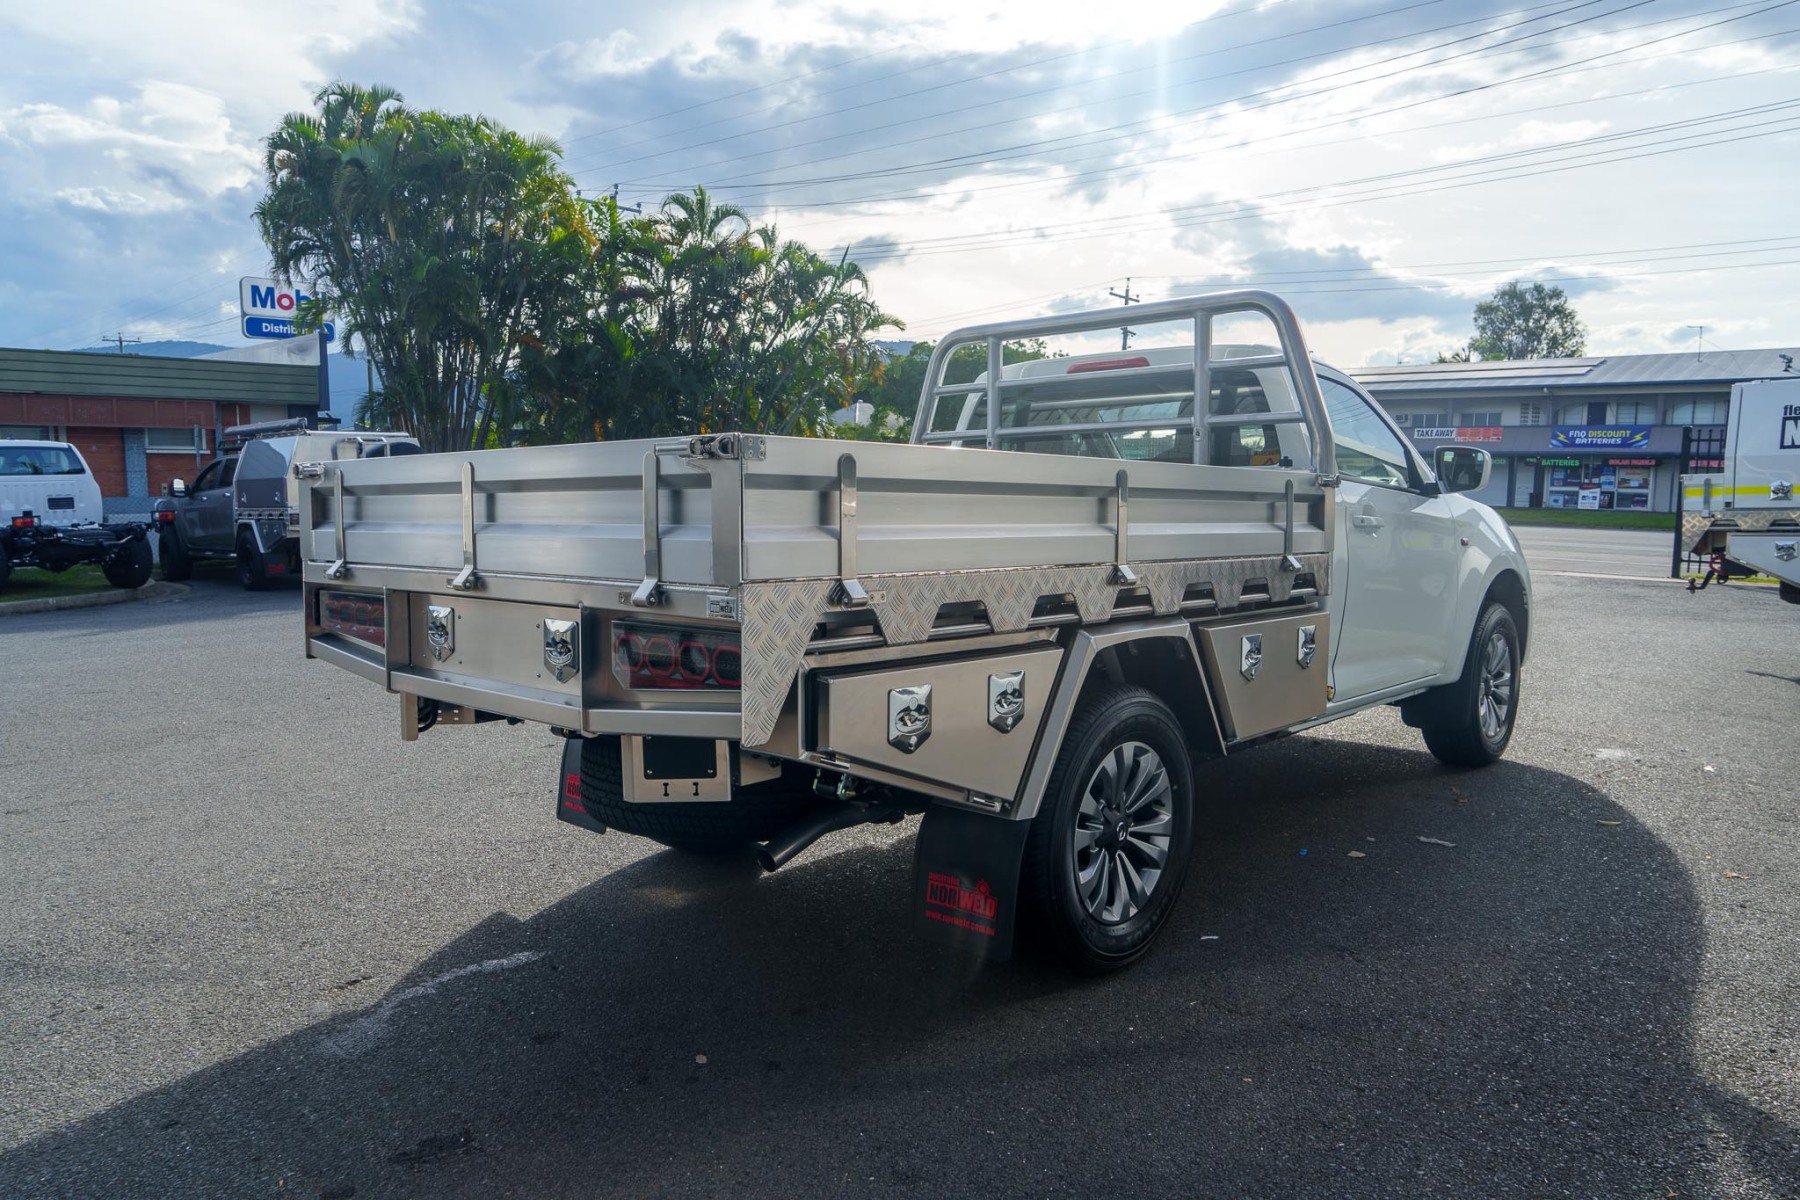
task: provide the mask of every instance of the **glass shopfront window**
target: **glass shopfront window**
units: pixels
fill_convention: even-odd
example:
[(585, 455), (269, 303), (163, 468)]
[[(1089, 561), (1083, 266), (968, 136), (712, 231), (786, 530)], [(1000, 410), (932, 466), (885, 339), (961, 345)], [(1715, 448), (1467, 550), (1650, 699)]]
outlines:
[(1545, 506), (1550, 508), (1646, 510), (1650, 509), (1656, 460), (1648, 458), (1596, 457), (1578, 458), (1545, 458), (1541, 460), (1545, 476)]

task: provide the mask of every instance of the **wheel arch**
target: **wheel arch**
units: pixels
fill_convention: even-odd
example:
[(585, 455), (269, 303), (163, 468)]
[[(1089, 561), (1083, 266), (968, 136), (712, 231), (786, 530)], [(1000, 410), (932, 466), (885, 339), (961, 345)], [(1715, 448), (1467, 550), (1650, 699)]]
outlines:
[(1190, 753), (1197, 759), (1223, 756), (1224, 740), (1198, 646), (1186, 621), (1173, 619), (1116, 628), (1077, 631), (1066, 657), (1012, 817), (1026, 821), (1036, 816), (1065, 736), (1086, 699), (1097, 689), (1117, 682), (1143, 687), (1167, 704), (1180, 724)]
[(1489, 583), (1476, 614), (1477, 621), (1489, 602), (1501, 603), (1512, 616), (1519, 635), (1519, 657), (1521, 664), (1525, 659), (1529, 642), (1529, 590), (1524, 580), (1518, 572), (1508, 567), (1500, 570)]

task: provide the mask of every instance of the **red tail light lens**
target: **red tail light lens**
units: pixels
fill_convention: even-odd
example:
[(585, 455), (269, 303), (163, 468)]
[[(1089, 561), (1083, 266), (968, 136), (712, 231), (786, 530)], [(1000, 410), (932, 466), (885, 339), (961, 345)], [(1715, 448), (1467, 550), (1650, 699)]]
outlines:
[(738, 690), (741, 682), (741, 659), (737, 632), (679, 628), (621, 621), (613, 624), (613, 653), (615, 677), (629, 689)]
[(31, 515), (14, 516), (11, 521), (12, 528), (29, 528), (33, 527), (38, 523), (36, 517)]
[(318, 594), (319, 624), (327, 631), (378, 646), (385, 646), (385, 602), (381, 595), (336, 591), (322, 591)]
[(163, 510), (156, 512), (155, 517), (156, 521), (160, 523), (173, 523), (176, 515), (172, 510)]

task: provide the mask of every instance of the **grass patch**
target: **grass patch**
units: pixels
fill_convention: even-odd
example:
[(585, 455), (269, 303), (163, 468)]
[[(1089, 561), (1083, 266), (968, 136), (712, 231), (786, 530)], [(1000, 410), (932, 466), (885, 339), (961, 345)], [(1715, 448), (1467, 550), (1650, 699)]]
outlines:
[(1596, 510), (1500, 508), (1499, 512), (1511, 525), (1530, 526), (1554, 526), (1584, 528), (1648, 530), (1673, 533), (1677, 523), (1677, 514), (1623, 510)]
[(4, 592), (0, 592), (0, 603), (15, 601), (82, 595), (91, 593), (117, 590), (107, 581), (98, 565), (91, 564), (72, 567), (59, 573), (36, 568), (15, 568), (9, 576)]

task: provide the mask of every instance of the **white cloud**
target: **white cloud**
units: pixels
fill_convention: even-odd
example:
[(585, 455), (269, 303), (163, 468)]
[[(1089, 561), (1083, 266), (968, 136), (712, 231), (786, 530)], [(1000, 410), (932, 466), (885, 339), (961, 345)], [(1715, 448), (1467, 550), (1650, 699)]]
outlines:
[[(52, 331), (86, 329), (97, 289), (150, 298), (104, 318), (169, 328), (231, 328), (218, 286), (264, 265), (249, 215), (258, 193), (258, 140), (332, 78), (394, 84), (415, 104), (487, 114), (563, 141), (577, 182), (591, 193), (620, 180), (628, 204), (700, 182), (821, 249), (850, 243), (869, 256), (876, 301), (927, 337), (966, 321), (1106, 304), (1127, 275), (1147, 298), (1220, 276), (1290, 291), (1322, 353), (1346, 366), (1387, 356), (1428, 357), (1466, 340), (1473, 299), (1509, 277), (1565, 278), (1601, 350), (1660, 347), (1661, 330), (1704, 317), (1725, 345), (1800, 341), (1800, 318), (1780, 288), (1800, 250), (1680, 258), (1648, 248), (1782, 234), (1795, 133), (1602, 165), (1451, 187), (1470, 158), (1536, 148), (1785, 98), (1797, 58), (1770, 18), (1592, 65), (1565, 76), (1510, 78), (1717, 18), (1690, 0), (1571, 28), (1530, 52), (1439, 62), (1396, 56), (1478, 27), (1424, 34), (1423, 27), (1466, 19), (1505, 24), (1528, 15), (1494, 0), (1389, 14), (1388, 0), (1274, 0), (1240, 16), (1241, 0), (1114, 9), (1067, 0), (1032, 7), (921, 0), (899, 11), (799, 0), (674, 0), (653, 6), (547, 0), (525, 21), (511, 7), (432, 0), (326, 0), (299, 16), (213, 0), (96, 0), (77, 22), (52, 7), (8, 8), (0, 29), (13, 54), (0, 85), (0, 205), (17, 219), (0, 225), (0, 343), (40, 344)], [(1706, 41), (1761, 35), (1756, 44), (1705, 50)], [(754, 181), (831, 179), (766, 191)], [(1596, 264), (1591, 251), (1637, 251)]]

